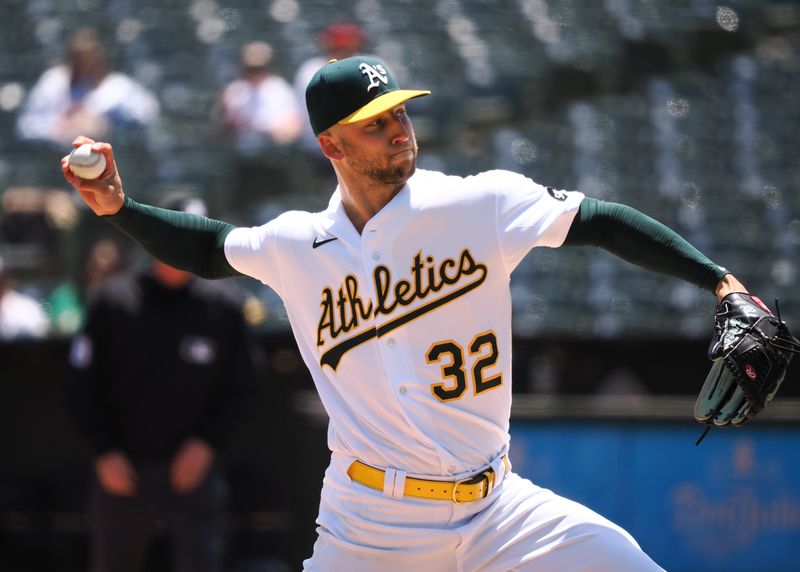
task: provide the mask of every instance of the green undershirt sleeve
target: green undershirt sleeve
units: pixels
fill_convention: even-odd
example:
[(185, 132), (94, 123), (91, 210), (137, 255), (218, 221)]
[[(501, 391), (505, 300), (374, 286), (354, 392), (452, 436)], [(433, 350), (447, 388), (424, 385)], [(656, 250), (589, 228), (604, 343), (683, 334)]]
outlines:
[(661, 223), (626, 205), (585, 198), (582, 202), (564, 243), (566, 246), (589, 245), (598, 246), (640, 267), (679, 278), (695, 284), (700, 287), (714, 292), (719, 280), (730, 272), (714, 263), (678, 234)]
[(197, 215), (140, 204), (126, 196), (123, 207), (115, 214), (102, 217), (139, 244), (158, 259), (174, 267), (191, 272), (203, 278), (215, 279), (242, 275), (228, 263), (224, 251), (224, 241), (229, 232), (235, 228), (233, 225)]

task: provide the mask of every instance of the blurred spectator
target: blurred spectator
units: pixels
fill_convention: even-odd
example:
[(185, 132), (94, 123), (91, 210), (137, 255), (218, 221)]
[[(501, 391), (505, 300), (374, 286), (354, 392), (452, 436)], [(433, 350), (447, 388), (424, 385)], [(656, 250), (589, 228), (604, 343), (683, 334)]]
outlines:
[[(218, 462), (234, 426), (242, 417), (254, 381), (256, 345), (243, 313), (244, 299), (233, 285), (203, 280), (154, 260), (150, 268), (123, 272), (104, 284), (90, 306), (84, 332), (73, 340), (70, 361), (74, 375), (69, 400), (78, 429), (86, 437), (95, 454), (89, 501), (92, 572), (142, 572), (157, 523), (165, 523), (169, 532), (177, 572), (222, 572), (225, 554), (224, 519), (228, 495), (227, 484)], [(204, 204), (196, 199), (181, 199), (164, 206), (186, 212), (204, 212)]]
[[(312, 130), (306, 109), (305, 96), (305, 91), (308, 84), (315, 72), (332, 59), (343, 59), (362, 52), (365, 42), (365, 36), (360, 27), (351, 23), (336, 23), (327, 26), (319, 35), (319, 46), (322, 53), (308, 59), (299, 66), (294, 77), (294, 88), (299, 105), (303, 112), (303, 131), (301, 141), (303, 149), (316, 155), (322, 157), (320, 149)], [(324, 165), (326, 170), (330, 170), (329, 161), (326, 160)]]
[(79, 275), (74, 279), (68, 279), (56, 287), (48, 298), (53, 332), (62, 335), (73, 335), (84, 326), (86, 307), (91, 304), (103, 284), (123, 268), (123, 258), (119, 246), (114, 240), (107, 238), (101, 238), (91, 245)]
[(72, 195), (62, 190), (30, 186), (11, 187), (4, 191), (0, 200), (0, 250), (6, 259), (6, 263), (16, 269), (16, 275), (21, 281), (49, 279), (61, 265), (61, 256), (66, 248), (61, 235), (74, 229), (78, 222), (79, 214)]
[(159, 115), (159, 105), (156, 99), (147, 89), (125, 74), (110, 70), (105, 50), (94, 30), (86, 28), (76, 32), (69, 41), (65, 61), (45, 71), (32, 89), (20, 112), (17, 127), (19, 135), (22, 139), (49, 143), (61, 149), (67, 149), (74, 138), (81, 134), (97, 139), (108, 139), (117, 128), (141, 129), (151, 124)]
[(321, 53), (308, 59), (299, 66), (294, 77), (294, 90), (303, 114), (303, 129), (299, 143), (305, 158), (311, 166), (311, 172), (306, 173), (314, 177), (310, 183), (316, 187), (315, 192), (327, 197), (336, 184), (336, 179), (330, 167), (330, 162), (322, 153), (312, 129), (306, 108), (305, 91), (310, 80), (316, 71), (332, 59), (343, 59), (363, 52), (366, 37), (360, 27), (355, 24), (345, 22), (330, 24), (319, 35), (319, 46)]
[(48, 222), (45, 210), (45, 203), (46, 197), (43, 189), (35, 187), (11, 187), (4, 192), (0, 201), (2, 208), (2, 216), (0, 216), (0, 240), (5, 245), (25, 246), (46, 251), (52, 247), (55, 241), (54, 229)]
[(240, 54), (241, 77), (224, 87), (219, 96), (217, 114), (222, 134), (233, 152), (236, 171), (234, 190), (237, 206), (245, 209), (251, 197), (262, 196), (266, 193), (281, 194), (288, 191), (290, 182), (288, 161), (302, 128), (302, 116), (290, 84), (272, 69), (273, 48), (265, 42), (258, 41), (243, 45)]
[(30, 338), (42, 338), (47, 334), (48, 326), (48, 318), (40, 304), (34, 299), (13, 289), (12, 276), (0, 257), (0, 341), (6, 341)]

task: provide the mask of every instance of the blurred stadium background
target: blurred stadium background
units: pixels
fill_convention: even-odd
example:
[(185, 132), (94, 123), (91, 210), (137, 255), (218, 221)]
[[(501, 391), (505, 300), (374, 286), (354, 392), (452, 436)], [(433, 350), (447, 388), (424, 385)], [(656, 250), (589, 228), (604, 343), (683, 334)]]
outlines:
[[(21, 106), (39, 74), (62, 58), (64, 41), (77, 28), (91, 24), (100, 30), (115, 68), (133, 76), (156, 93), (163, 109), (154, 133), (145, 140), (120, 134), (113, 141), (129, 194), (146, 202), (179, 188), (199, 194), (231, 221), (259, 222), (229, 204), (230, 163), (209, 120), (220, 88), (237, 75), (239, 47), (259, 39), (272, 44), (276, 71), (291, 82), (296, 67), (318, 52), (317, 35), (329, 23), (350, 20), (364, 29), (368, 49), (389, 61), (403, 85), (431, 88), (434, 95), (409, 104), (421, 148), (420, 166), (464, 175), (491, 168), (513, 169), (545, 184), (631, 205), (669, 224), (716, 261), (730, 268), (768, 303), (779, 298), (783, 318), (800, 328), (800, 295), (796, 287), (800, 246), (800, 162), (795, 141), (800, 131), (800, 1), (606, 0), (392, 0), (0, 0), (0, 193), (19, 186), (61, 187), (58, 152), (20, 142), (14, 125)], [(536, 252), (523, 262), (513, 279), (516, 402), (513, 421), (517, 470), (618, 520), (669, 570), (800, 570), (800, 467), (797, 460), (800, 413), (796, 371), (792, 372), (771, 412), (751, 428), (714, 434), (697, 450), (690, 406), (708, 367), (705, 354), (714, 300), (705, 291), (635, 268), (592, 248)], [(11, 571), (82, 570), (86, 554), (81, 494), (87, 454), (71, 430), (59, 402), (68, 338), (55, 335), (44, 341), (0, 344), (0, 568)], [(230, 527), (235, 540), (231, 571), (272, 570), (280, 559), (295, 570), (310, 548), (321, 470), (325, 463), (324, 422), (296, 352), (279, 298), (253, 281), (241, 282), (264, 307), (260, 331), (271, 365), (262, 417), (248, 420), (229, 462), (238, 490)], [(45, 244), (0, 244), (0, 254), (14, 271), (23, 290), (41, 300), (79, 266), (86, 243), (111, 232), (77, 205), (78, 221), (53, 231)], [(295, 176), (289, 188), (268, 194), (256, 215), (262, 220), (287, 208), (324, 208), (329, 190), (309, 188), (299, 153), (284, 157)], [(297, 480), (287, 484), (281, 455), (296, 459)], [(153, 571), (165, 565), (155, 550)]]

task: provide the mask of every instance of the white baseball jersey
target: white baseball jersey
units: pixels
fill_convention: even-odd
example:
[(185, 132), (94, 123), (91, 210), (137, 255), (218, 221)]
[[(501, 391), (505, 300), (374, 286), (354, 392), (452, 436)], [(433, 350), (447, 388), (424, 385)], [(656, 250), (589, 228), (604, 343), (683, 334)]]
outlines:
[(379, 467), (397, 467), (411, 474), (445, 476), (481, 469), (507, 447), (511, 397), (511, 302), (509, 282), (511, 272), (533, 246), (557, 247), (562, 243), (583, 197), (582, 193), (551, 190), (512, 172), (494, 171), (464, 178), (419, 169), (392, 201), (370, 219), (359, 235), (344, 211), (338, 189), (325, 212), (288, 212), (260, 227), (234, 229), (225, 240), (225, 253), (232, 267), (271, 286), (283, 299), (299, 349), (330, 417), (328, 442), (331, 450)]

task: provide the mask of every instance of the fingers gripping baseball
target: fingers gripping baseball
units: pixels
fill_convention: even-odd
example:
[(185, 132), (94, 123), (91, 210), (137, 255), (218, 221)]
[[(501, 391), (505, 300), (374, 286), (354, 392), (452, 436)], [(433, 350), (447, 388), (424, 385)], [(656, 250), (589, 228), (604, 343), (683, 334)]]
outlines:
[(70, 167), (70, 155), (64, 156), (61, 161), (62, 172), (65, 178), (78, 192), (82, 198), (95, 214), (100, 216), (114, 214), (120, 210), (124, 203), (124, 194), (121, 179), (114, 159), (113, 150), (109, 143), (95, 141), (83, 136), (79, 136), (71, 143), (74, 149), (86, 144), (90, 145), (93, 152), (102, 154), (105, 159), (106, 166), (103, 172), (95, 179), (84, 179), (75, 174)]

